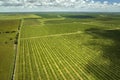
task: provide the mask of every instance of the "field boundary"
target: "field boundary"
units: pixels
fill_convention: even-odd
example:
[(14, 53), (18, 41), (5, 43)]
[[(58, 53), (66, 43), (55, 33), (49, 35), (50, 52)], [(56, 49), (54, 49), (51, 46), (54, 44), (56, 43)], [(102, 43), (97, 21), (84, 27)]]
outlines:
[(29, 39), (41, 38), (48, 37), (52, 37), (65, 36), (74, 34), (78, 34), (83, 33), (82, 31), (79, 31), (70, 33), (56, 34), (50, 35), (41, 36), (31, 37), (25, 38), (21, 38), (22, 40)]
[(16, 47), (15, 51), (16, 49), (15, 53), (15, 57), (14, 62), (13, 72), (11, 80), (15, 80), (16, 65), (18, 64), (16, 64), (19, 51), (20, 39), (20, 31), (23, 24), (23, 19), (21, 19), (20, 26), (18, 28), (18, 37)]

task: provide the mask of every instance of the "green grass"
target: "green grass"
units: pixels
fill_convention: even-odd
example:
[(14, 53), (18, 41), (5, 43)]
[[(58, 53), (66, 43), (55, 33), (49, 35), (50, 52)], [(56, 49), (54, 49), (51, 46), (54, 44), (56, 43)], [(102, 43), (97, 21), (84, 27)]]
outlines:
[(29, 17), (27, 20), (27, 17), (24, 21), (24, 25), (22, 26), (33, 26), (40, 25), (41, 24), (40, 19), (35, 19), (37, 18), (33, 19), (35, 18), (31, 19), (33, 18), (30, 19)]
[(10, 80), (12, 78), (13, 70), (14, 61), (15, 53), (15, 44), (14, 44), (16, 40), (16, 36), (18, 29), (18, 28), (20, 24), (20, 20), (14, 19), (15, 20), (11, 19), (13, 20), (0, 20), (0, 80)]
[(5, 14), (0, 13), (0, 19), (5, 20), (11, 19), (9, 20), (14, 19), (29, 18), (41, 18), (41, 17), (33, 14), (25, 13), (3, 13)]
[(20, 20), (0, 20), (0, 30), (1, 32), (8, 31), (17, 31), (17, 29), (20, 24)]
[[(119, 24), (120, 19), (116, 18), (114, 19), (116, 20), (106, 20), (97, 14), (93, 15), (91, 14), (88, 16), (95, 16), (95, 19), (91, 18), (91, 19), (78, 19), (69, 18), (65, 17), (67, 14), (60, 14), (59, 15), (64, 16), (62, 17), (56, 18), (56, 13), (54, 18), (53, 14), (52, 17), (44, 13), (44, 17), (45, 15), (48, 16), (43, 18), (45, 19), (40, 19), (37, 23), (33, 21), (33, 23), (28, 19), (23, 21), (23, 25), (21, 28), (20, 42), (19, 51), (17, 58), (15, 78), (15, 80), (21, 79), (24, 80), (31, 80), (29, 79), (36, 80), (88, 80), (119, 80), (120, 78), (120, 70), (119, 72), (120, 66), (120, 58), (119, 54), (120, 52), (119, 48), (120, 48), (119, 38), (118, 35), (120, 35)], [(26, 24), (30, 22), (29, 21), (33, 24), (32, 25)], [(110, 14), (102, 14), (102, 16), (105, 15), (112, 15)], [(105, 21), (103, 21), (97, 18), (101, 18)], [(108, 24), (109, 21), (113, 23)], [(69, 15), (67, 16), (71, 16), (71, 14), (68, 14)]]
[[(119, 39), (120, 31), (120, 27), (119, 20), (120, 22), (120, 17), (119, 13), (19, 13), (21, 14), (15, 13), (7, 14), (0, 14), (0, 70), (0, 80), (10, 80), (13, 76), (14, 80), (119, 80), (120, 78), (120, 41), (120, 37)], [(16, 61), (15, 58), (15, 44), (16, 36), (19, 30), (20, 30), (19, 38), (18, 43), (18, 52), (16, 56)], [(15, 61), (15, 69), (13, 69), (14, 65), (13, 61), (14, 63)], [(15, 72), (13, 75), (13, 70)]]

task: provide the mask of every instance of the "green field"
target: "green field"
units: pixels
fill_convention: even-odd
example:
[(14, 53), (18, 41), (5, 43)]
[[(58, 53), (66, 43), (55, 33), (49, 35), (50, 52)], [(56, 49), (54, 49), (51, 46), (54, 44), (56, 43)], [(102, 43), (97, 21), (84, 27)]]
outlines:
[(10, 80), (12, 77), (14, 64), (14, 60), (16, 51), (16, 40), (19, 24), (20, 26), (20, 20), (16, 19), (12, 20), (14, 19), (10, 20), (5, 20), (1, 19), (0, 22), (0, 80)]
[[(4, 25), (6, 24), (1, 24), (5, 21), (9, 25), (9, 21), (13, 20), (12, 26), (15, 20), (17, 20), (21, 22), (15, 22), (17, 24), (15, 25), (19, 24), (20, 25), (15, 27), (20, 29), (14, 31), (19, 32), (17, 52), (16, 56), (14, 56), (14, 49), (11, 51), (5, 52), (4, 57), (5, 55), (4, 59), (9, 59), (8, 55), (6, 54), (10, 54), (7, 52), (11, 52), (13, 56), (9, 61), (4, 60), (3, 59), (4, 63), (0, 62), (0, 65), (4, 65), (9, 67), (11, 64), (15, 64), (15, 68), (13, 70), (9, 71), (9, 75), (13, 76), (13, 80), (120, 80), (120, 36), (119, 38), (120, 32), (120, 14), (118, 13), (37, 13), (15, 14), (16, 13), (10, 15), (6, 14), (7, 16), (6, 18), (5, 15), (0, 15), (1, 16), (5, 17), (5, 19), (0, 19), (4, 21), (2, 22), (0, 20), (0, 25)], [(0, 80), (10, 80), (10, 78), (8, 79), (1, 79), (2, 75), (7, 73), (1, 72), (0, 73)], [(4, 55), (1, 51), (4, 49), (0, 48), (0, 55)], [(0, 70), (6, 70), (0, 66)], [(8, 26), (5, 31), (10, 30)], [(12, 33), (8, 34), (9, 38)], [(2, 32), (4, 28), (0, 28)], [(12, 27), (12, 31), (15, 29)], [(0, 36), (2, 36), (5, 34), (1, 34)], [(5, 49), (6, 51), (6, 47), (2, 47)], [(14, 21), (14, 19), (12, 18), (16, 17)], [(16, 16), (19, 16), (18, 19)], [(11, 43), (12, 45), (15, 43)], [(15, 32), (14, 35), (16, 35)], [(13, 58), (16, 57), (16, 59)], [(5, 63), (7, 61), (6, 65)], [(4, 41), (6, 40), (5, 38)], [(1, 62), (1, 57), (0, 60)]]

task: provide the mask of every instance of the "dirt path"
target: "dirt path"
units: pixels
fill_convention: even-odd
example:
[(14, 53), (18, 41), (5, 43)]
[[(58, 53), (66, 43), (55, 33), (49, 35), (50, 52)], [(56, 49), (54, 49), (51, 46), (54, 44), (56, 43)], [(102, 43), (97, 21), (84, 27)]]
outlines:
[(21, 19), (21, 21), (20, 25), (18, 29), (18, 36), (17, 40), (18, 42), (15, 46), (15, 52), (14, 61), (13, 72), (11, 80), (16, 80), (15, 77), (16, 69), (18, 57), (19, 50), (20, 40), (20, 31), (23, 24), (23, 19)]

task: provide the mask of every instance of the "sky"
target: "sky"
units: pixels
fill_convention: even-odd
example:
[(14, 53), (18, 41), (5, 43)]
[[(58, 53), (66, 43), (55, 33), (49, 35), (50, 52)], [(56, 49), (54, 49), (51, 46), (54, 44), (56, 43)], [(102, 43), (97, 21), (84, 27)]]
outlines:
[(75, 12), (73, 11), (82, 12), (120, 12), (120, 0), (0, 0), (0, 12), (40, 12), (44, 11), (42, 12), (57, 11), (70, 11)]

